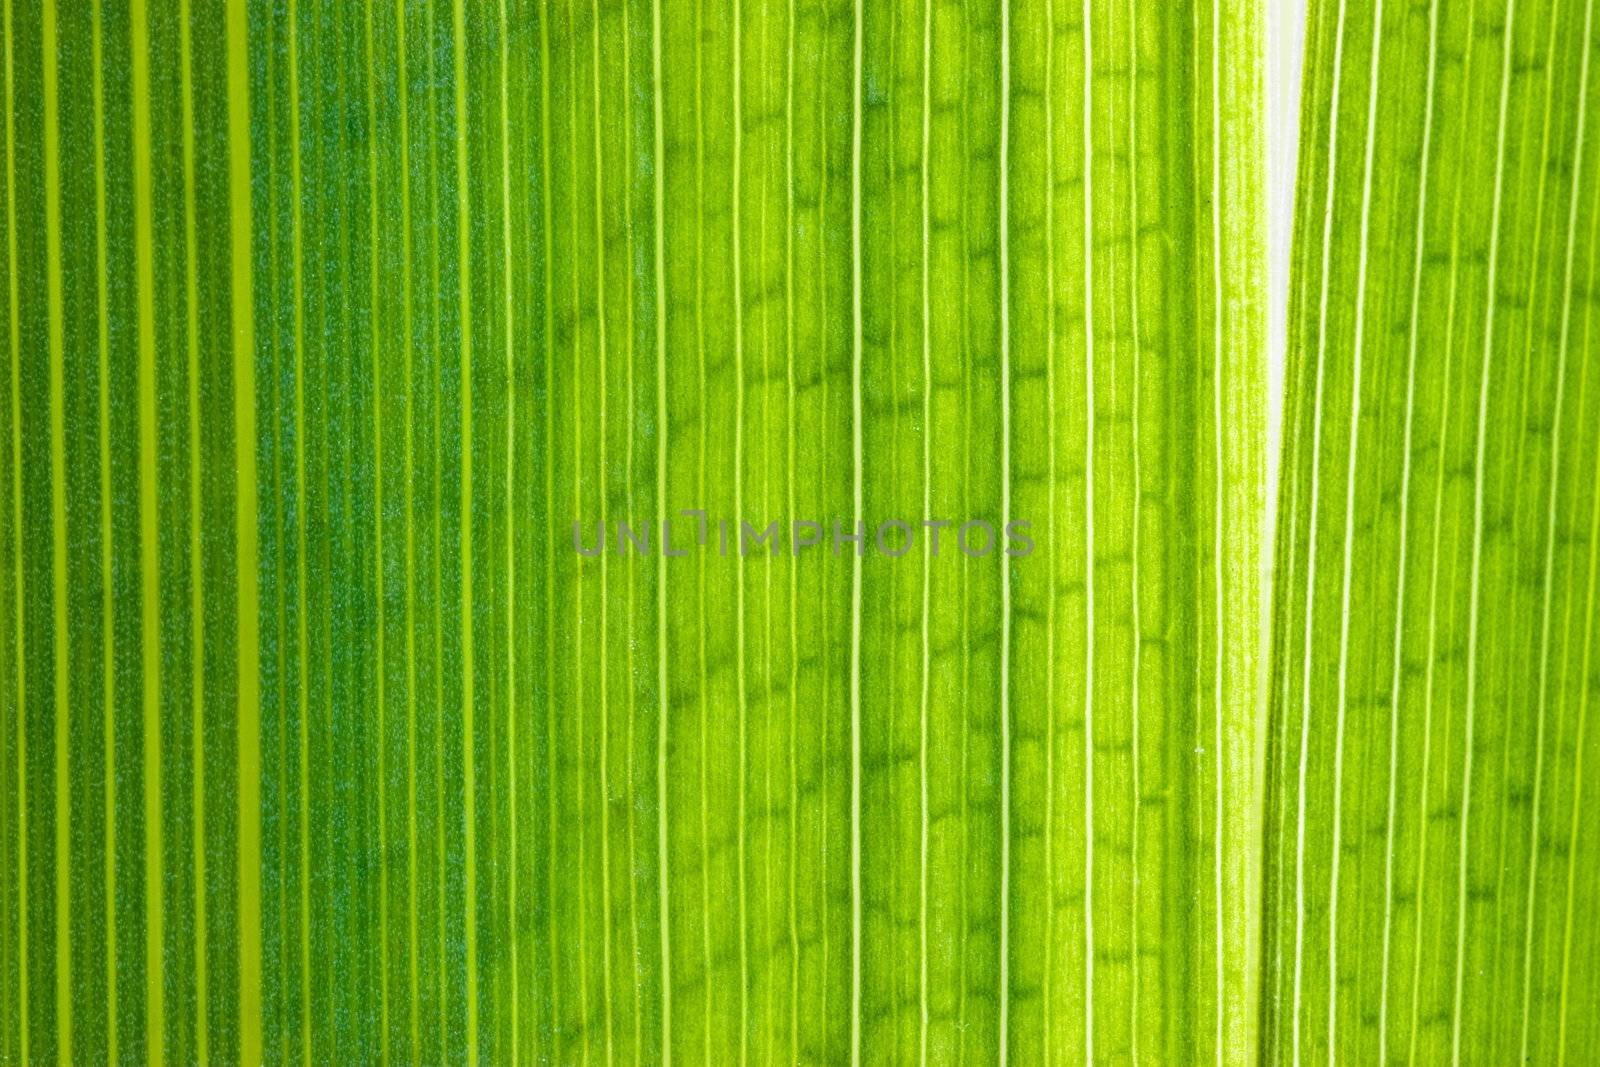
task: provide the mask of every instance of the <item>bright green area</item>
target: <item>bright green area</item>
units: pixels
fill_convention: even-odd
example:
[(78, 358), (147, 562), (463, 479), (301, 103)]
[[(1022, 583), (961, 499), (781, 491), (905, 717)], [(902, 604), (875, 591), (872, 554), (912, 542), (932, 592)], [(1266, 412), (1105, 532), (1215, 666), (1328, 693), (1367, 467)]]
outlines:
[[(5, 400), (0, 465), (0, 1062), (571, 1063), (1253, 1061), (1258, 1047), (1262, 828), (1261, 567), (1265, 361), (1259, 5), (1253, 0), (787, 0), (472, 0), (455, 4), (5, 2)], [(721, 555), (717, 523), (822, 522), (819, 546)], [(709, 512), (707, 545), (679, 558), (616, 553), (616, 526), (674, 521), (677, 547), (695, 534), (685, 508)], [(1029, 522), (1031, 555), (964, 554), (957, 526)], [(611, 551), (589, 560), (570, 548), (571, 522), (606, 523)], [(888, 519), (915, 527), (909, 552), (894, 558), (870, 542)], [(830, 544), (865, 520), (865, 554)], [(950, 520), (934, 553), (923, 519)]]
[(1591, 0), (1408, 4), (1357, 1), (1311, 5), (1281, 499), (1266, 858), (1264, 1049), (1268, 1062), (1586, 1063), (1600, 1050), (1600, 947), (1593, 918), (1600, 900), (1600, 824), (1590, 814), (1600, 753), (1589, 706), (1600, 662), (1594, 655), (1600, 502), (1595, 490), (1600, 436), (1600, 377), (1594, 309), (1599, 144), (1588, 104), (1600, 81), (1591, 61), (1597, 25)]

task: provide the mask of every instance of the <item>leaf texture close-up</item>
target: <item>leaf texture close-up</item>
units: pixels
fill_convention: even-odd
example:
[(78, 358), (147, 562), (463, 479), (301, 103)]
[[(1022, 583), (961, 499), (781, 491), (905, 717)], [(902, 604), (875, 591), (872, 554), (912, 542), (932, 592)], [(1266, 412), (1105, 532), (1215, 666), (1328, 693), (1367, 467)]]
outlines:
[[(1264, 920), (1267, 725), (1262, 581), (1267, 397), (1259, 0), (470, 0), (352, 5), (314, 0), (5, 0), (5, 400), (0, 466), (0, 1061), (474, 1064), (532, 1062), (1255, 1062), (1280, 1001)], [(1433, 154), (1463, 240), (1432, 210), (1422, 308), (1442, 316), (1445, 253), (1459, 263), (1460, 314), (1415, 367), (1417, 404), (1448, 408), (1447, 468), (1418, 459), (1413, 526), (1392, 537), (1387, 474), (1359, 482), (1367, 560), (1408, 544), (1405, 648), (1440, 669), (1434, 801), (1401, 794), (1433, 832), (1410, 856), (1438, 909), (1453, 909), (1455, 760), (1475, 739), (1446, 709), (1479, 702), (1474, 818), (1517, 796), (1470, 844), (1469, 970), (1539, 960), (1532, 983), (1466, 997), (1498, 1041), (1517, 998), (1554, 1013), (1561, 902), (1522, 883), (1569, 885), (1586, 660), (1585, 526), (1549, 531), (1545, 472), (1560, 469), (1558, 518), (1593, 493), (1577, 462), (1594, 448), (1580, 359), (1563, 363), (1564, 401), (1547, 396), (1522, 352), (1587, 269), (1588, 240), (1563, 248), (1567, 174), (1551, 171), (1547, 212), (1534, 211), (1541, 106), (1550, 153), (1569, 143), (1573, 31), (1512, 92), (1507, 228), (1491, 390), (1516, 416), (1494, 423), (1482, 559), (1466, 550), (1470, 460), (1484, 259), (1472, 115), (1436, 125)], [(1442, 74), (1441, 112), (1544, 46), (1543, 17), (1509, 25), (1517, 55), (1447, 19), (1437, 50), (1472, 48), (1473, 75)], [(1350, 891), (1374, 884), (1382, 736), (1350, 741)], [(1384, 472), (1398, 469), (1399, 359), (1385, 303), (1368, 357)], [(1332, 293), (1354, 284), (1345, 139), (1340, 138)], [(1489, 638), (1550, 631), (1548, 693), (1508, 685), (1517, 660), (1545, 650)], [(1282, 514), (1301, 539), (1345, 494), (1301, 488)], [(1545, 702), (1542, 773), (1514, 780), (1512, 751)], [(1430, 965), (1445, 937), (1424, 944), (1423, 1041), (1450, 1000)], [(1326, 681), (1331, 619), (1317, 599), (1305, 693)], [(1317, 915), (1306, 937), (1307, 1006), (1326, 996)], [(1363, 671), (1380, 669), (1376, 612), (1352, 614)], [(1484, 613), (1475, 662), (1465, 650), (1468, 558)], [(1410, 8), (1395, 4), (1395, 48), (1425, 58)], [(1527, 923), (1493, 926), (1495, 892), (1526, 902)], [(1437, 556), (1437, 628), (1416, 575)], [(1310, 586), (1339, 574), (1334, 530)], [(1310, 359), (1299, 357), (1293, 397), (1309, 404)], [(1574, 581), (1536, 586), (1547, 556)], [(1409, 140), (1381, 147), (1405, 174)]]
[(1600, 343), (1594, 322), (1600, 153), (1594, 122), (1596, 11), (1592, 0), (1484, 0), (1420, 4), (1354, 0), (1310, 5), (1279, 527), (1264, 870), (1263, 1059), (1273, 1063), (1591, 1063), (1600, 1055), (1600, 823), (1593, 818), (1600, 753), (1589, 707), (1600, 666), (1594, 651), (1600, 535)]

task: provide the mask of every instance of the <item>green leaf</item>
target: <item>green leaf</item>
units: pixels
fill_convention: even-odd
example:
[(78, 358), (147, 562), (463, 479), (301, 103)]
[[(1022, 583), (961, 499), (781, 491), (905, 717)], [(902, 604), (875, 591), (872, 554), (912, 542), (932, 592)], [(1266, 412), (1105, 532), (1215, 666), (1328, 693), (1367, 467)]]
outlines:
[(1583, 791), (1599, 758), (1588, 722), (1600, 501), (1594, 494), (1600, 388), (1591, 333), (1595, 261), (1596, 147), (1589, 109), (1595, 18), (1590, 0), (1486, 3), (1313, 3), (1310, 23), (1281, 506), (1266, 856), (1264, 1054), (1268, 1061), (1582, 1063), (1599, 1045), (1600, 951), (1593, 934), (1600, 846)]
[[(1264, 718), (1261, 607), (1265, 352), (1260, 5), (1256, 0), (469, 0), (380, 4), (5, 0), (6, 400), (0, 472), (0, 1061), (405, 1063), (1254, 1061), (1259, 1047)], [(573, 551), (572, 524), (608, 537), (598, 558)], [(621, 522), (652, 535), (650, 552), (617, 552)], [(742, 556), (743, 521), (777, 539)], [(798, 520), (819, 523), (819, 544), (794, 548)]]

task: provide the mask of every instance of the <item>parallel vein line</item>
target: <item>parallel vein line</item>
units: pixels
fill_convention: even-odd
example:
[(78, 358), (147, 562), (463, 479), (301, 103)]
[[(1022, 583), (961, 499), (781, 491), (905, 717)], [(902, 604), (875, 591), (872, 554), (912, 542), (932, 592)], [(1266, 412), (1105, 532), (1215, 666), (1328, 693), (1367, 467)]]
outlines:
[[(658, 430), (656, 484), (657, 526), (665, 542), (666, 529), (667, 453), (668, 445), (665, 242), (666, 215), (665, 188), (664, 84), (662, 57), (661, 0), (652, 0), (652, 75), (655, 236), (654, 262), (657, 375), (656, 418)], [(661, 1053), (664, 1067), (672, 1067), (672, 980), (670, 922), (668, 771), (668, 731), (670, 707), (667, 624), (667, 569), (664, 543), (657, 570), (658, 687), (659, 695), (657, 742), (657, 811), (659, 907), (661, 968)]]
[(1309, 509), (1308, 554), (1304, 638), (1304, 658), (1297, 802), (1295, 967), (1292, 1026), (1292, 1058), (1296, 1063), (1300, 1060), (1304, 933), (1306, 916), (1305, 895), (1306, 799), (1312, 692), (1313, 629), (1315, 602), (1317, 552), (1317, 514), (1320, 501), (1320, 467), (1331, 248), (1337, 166), (1338, 108), (1344, 40), (1345, 2), (1339, 1), (1331, 99), (1327, 181), (1324, 209), (1316, 362), (1317, 371), (1314, 410), (1311, 495)]
[[(1139, 874), (1141, 783), (1140, 688), (1143, 640), (1140, 587), (1140, 510), (1143, 489), (1140, 461), (1141, 352), (1139, 291), (1138, 104), (1139, 62), (1135, 0), (1127, 0), (1128, 25), (1129, 113), (1128, 187), (1130, 230), (1130, 335), (1132, 344), (1131, 457), (1134, 509), (1130, 532), (1130, 598), (1132, 633), (1130, 713), (1131, 751), (1131, 822), (1130, 837), (1131, 896), (1129, 911), (1129, 940), (1131, 951), (1128, 1015), (1129, 1019), (1130, 1060), (1136, 1067), (1139, 1062), (1139, 967), (1140, 951), (1139, 922), (1140, 879)], [(1053, 505), (1050, 518), (1054, 528)]]
[(746, 665), (746, 614), (744, 557), (739, 545), (743, 503), (744, 443), (744, 321), (742, 231), (743, 105), (742, 64), (742, 3), (734, 0), (732, 20), (732, 147), (730, 193), (734, 354), (734, 458), (732, 481), (734, 500), (736, 569), (736, 686), (738, 717), (737, 770), (737, 850), (739, 997), (740, 1019), (738, 1057), (741, 1067), (747, 1062), (750, 1034), (750, 977), (746, 832), (747, 828), (748, 696)]
[(470, 1067), (476, 1067), (479, 1056), (479, 1032), (476, 822), (474, 572), (473, 402), (473, 370), (471, 279), (471, 224), (467, 135), (468, 115), (465, 1), (456, 0), (454, 21), (456, 169), (461, 401), (460, 542), (461, 559), (462, 719), (464, 774), (464, 921), (466, 942), (467, 1056)]
[[(659, 436), (656, 446), (656, 525), (664, 542), (667, 535), (667, 253), (666, 134), (662, 102), (667, 90), (661, 70), (661, 0), (650, 0), (651, 96), (654, 106), (654, 178), (656, 182), (656, 278), (656, 424)], [(670, 870), (667, 854), (667, 727), (670, 709), (669, 676), (667, 669), (667, 544), (663, 544), (656, 571), (656, 633), (658, 661), (659, 715), (656, 728), (656, 878), (661, 886), (661, 1063), (672, 1067), (672, 929), (670, 925)]]
[[(27, 744), (26, 628), (23, 607), (23, 566), (21, 452), (21, 360), (15, 165), (15, 116), (12, 3), (5, 0), (3, 13), (4, 29), (7, 242), (11, 379), (14, 634), (16, 702), (17, 890), (19, 957), (18, 1029), (21, 1062), (30, 1062), (29, 928), (27, 924), (29, 871), (26, 776)], [(151, 687), (160, 678), (149, 669), (152, 661), (149, 618), (152, 599), (146, 556), (154, 541), (149, 520), (154, 494), (146, 491), (146, 475), (154, 472), (146, 442), (145, 396), (153, 357), (153, 313), (150, 309), (148, 171), (135, 171), (136, 232), (138, 236), (140, 289), (141, 569), (143, 573), (145, 718), (145, 784), (147, 818), (151, 807), (152, 784), (159, 788), (159, 774), (152, 774), (150, 734)], [(131, 0), (133, 51), (134, 140), (148, 158), (148, 77), (140, 78), (146, 60), (139, 47), (144, 30), (143, 0)], [(151, 931), (160, 931), (159, 888), (147, 894), (147, 960), (156, 957), (161, 942), (151, 940)], [(159, 832), (146, 835), (147, 874), (152, 850), (159, 855)], [(147, 1015), (162, 1018), (160, 996), (146, 996)], [(160, 1062), (160, 1045), (157, 1041), (151, 1060)], [(141, 87), (146, 122), (140, 124)]]
[[(998, 1060), (1008, 1062), (1010, 991), (1010, 896), (1012, 839), (1011, 822), (1011, 756), (1012, 720), (1010, 703), (1011, 607), (1009, 556), (1001, 555), (1001, 622), (999, 680), (1000, 772), (1000, 865), (998, 951)], [(1010, 448), (1011, 440), (1010, 294), (1009, 169), (1010, 131), (1012, 100), (1011, 67), (1011, 0), (1003, 0), (1001, 8), (1001, 107), (998, 204), (999, 220), (999, 293), (1001, 441), (1001, 527), (1010, 522), (1011, 494)]]
[[(1096, 624), (1095, 613), (1096, 542), (1095, 515), (1095, 369), (1094, 204), (1093, 185), (1094, 145), (1092, 116), (1094, 69), (1092, 38), (1091, 0), (1083, 0), (1084, 92), (1082, 122), (1084, 141), (1083, 168), (1084, 199), (1083, 218), (1084, 231), (1085, 381), (1085, 511), (1086, 515), (1085, 582), (1086, 612), (1084, 647), (1084, 816), (1085, 866), (1084, 875), (1085, 983), (1084, 1006), (1085, 1062), (1092, 1065), (1095, 1058), (1095, 976), (1096, 936), (1094, 917), (1095, 851), (1094, 800)], [(1009, 502), (1003, 508), (1005, 522), (1010, 522)]]
[(1412, 270), (1413, 282), (1407, 328), (1407, 376), (1399, 538), (1399, 557), (1396, 569), (1396, 600), (1393, 655), (1394, 663), (1390, 686), (1390, 756), (1385, 838), (1385, 897), (1379, 1014), (1379, 1062), (1388, 1062), (1388, 1017), (1394, 893), (1393, 875), (1395, 826), (1397, 818), (1398, 748), (1400, 694), (1403, 671), (1403, 626), (1405, 615), (1405, 577), (1408, 569), (1410, 520), (1409, 512), (1417, 353), (1417, 324), (1420, 302), (1433, 106), (1433, 82), (1435, 62), (1436, 0), (1429, 7), (1430, 38), (1429, 43), (1417, 215)]
[(97, 335), (99, 361), (98, 402), (101, 519), (100, 526), (103, 642), (102, 649), (104, 863), (107, 1061), (120, 1063), (119, 1048), (117, 934), (117, 838), (115, 710), (115, 614), (111, 469), (109, 292), (108, 277), (103, 46), (103, 16), (101, 0), (94, 0), (92, 7), (93, 104), (95, 164), (95, 216)]
[(1222, 235), (1223, 190), (1221, 176), (1222, 133), (1221, 97), (1222, 10), (1220, 0), (1213, 0), (1211, 55), (1211, 167), (1213, 323), (1214, 366), (1213, 370), (1214, 480), (1213, 580), (1215, 584), (1217, 633), (1214, 665), (1214, 688), (1213, 771), (1216, 783), (1213, 834), (1214, 917), (1217, 1063), (1223, 1063), (1226, 1011), (1224, 968), (1226, 945), (1224, 933), (1224, 810), (1225, 794), (1223, 721), (1225, 629), (1224, 544), (1224, 494), (1225, 490), (1223, 390), (1227, 355), (1224, 343), (1225, 310), (1223, 287), (1224, 261)]
[[(1585, 598), (1585, 626), (1580, 678), (1581, 693), (1578, 703), (1578, 719), (1575, 738), (1571, 811), (1567, 842), (1567, 874), (1562, 937), (1561, 972), (1557, 1002), (1556, 1046), (1558, 1067), (1565, 1067), (1574, 921), (1578, 866), (1578, 832), (1583, 811), (1584, 759), (1590, 694), (1592, 690), (1591, 660), (1596, 614), (1597, 559), (1600, 555), (1600, 493), (1595, 493), (1588, 536), (1587, 592)], [(1590, 250), (1584, 292), (1592, 287), (1598, 248), (1595, 242), (1596, 223), (1600, 218), (1600, 188), (1597, 189), (1591, 209), (1588, 239)], [(1590, 351), (1593, 301), (1584, 308), (1584, 351)], [(1580, 388), (1580, 398), (1587, 387), (1587, 372), (1592, 361), (1585, 361), (1585, 375)], [(1586, 50), (1591, 41), (1585, 38)]]
[(1355, 507), (1359, 446), (1367, 282), (1369, 261), (1373, 158), (1376, 135), (1376, 114), (1381, 56), (1383, 0), (1377, 0), (1374, 8), (1363, 173), (1360, 250), (1357, 289), (1349, 431), (1350, 441), (1346, 475), (1344, 543), (1341, 580), (1342, 587), (1333, 804), (1333, 838), (1330, 879), (1328, 1006), (1329, 1059), (1331, 1067), (1337, 1060), (1338, 921), (1342, 844), (1342, 802), (1346, 716), (1348, 705), (1348, 674), (1352, 556), (1355, 539)]
[(1480, 580), (1484, 518), (1483, 513), (1484, 456), (1486, 449), (1489, 389), (1493, 366), (1493, 343), (1505, 150), (1506, 113), (1511, 79), (1516, 0), (1510, 0), (1503, 32), (1502, 73), (1499, 102), (1493, 205), (1490, 224), (1490, 244), (1486, 296), (1486, 318), (1479, 394), (1474, 467), (1473, 532), (1470, 583), (1462, 807), (1459, 821), (1456, 956), (1452, 1026), (1452, 1064), (1459, 1064), (1465, 975), (1468, 878), (1468, 854), (1474, 756)]
[(1543, 570), (1544, 580), (1541, 615), (1538, 696), (1539, 711), (1535, 734), (1535, 761), (1531, 811), (1530, 843), (1527, 881), (1528, 901), (1525, 915), (1519, 1056), (1522, 1063), (1528, 1060), (1534, 921), (1540, 848), (1540, 816), (1542, 796), (1551, 603), (1555, 575), (1554, 556), (1557, 528), (1557, 502), (1560, 478), (1561, 436), (1572, 295), (1572, 273), (1577, 230), (1577, 212), (1584, 163), (1593, 0), (1586, 0), (1582, 40), (1574, 170), (1570, 192), (1562, 290), (1563, 296), (1550, 456), (1550, 470), (1546, 519), (1547, 530)]
[[(862, 724), (860, 663), (861, 641), (861, 557), (859, 551), (852, 556), (850, 645), (851, 757), (851, 896), (852, 924), (850, 1041), (852, 1067), (861, 1067), (862, 938), (861, 823)], [(852, 491), (854, 522), (863, 521), (862, 372), (863, 352), (861, 232), (861, 191), (863, 72), (863, 0), (854, 0), (851, 178), (852, 368)]]
[(72, 1063), (74, 1035), (71, 938), (69, 721), (71, 715), (68, 593), (69, 575), (65, 455), (65, 369), (64, 318), (56, 17), (54, 0), (45, 0), (41, 11), (46, 272), (49, 376), (49, 434), (52, 554), (52, 658), (54, 670), (53, 719), (54, 747), (54, 843), (55, 1023), (58, 1061), (62, 1064)]
[[(924, 538), (922, 566), (920, 692), (918, 761), (920, 819), (918, 912), (919, 998), (918, 1063), (927, 1063), (930, 1018), (929, 993), (929, 859), (930, 825), (928, 754), (929, 741), (931, 565), (930, 542)], [(932, 519), (931, 473), (933, 445), (930, 268), (931, 251), (930, 164), (932, 97), (932, 0), (923, 0), (922, 111), (919, 178), (921, 214), (921, 317), (923, 390), (922, 403), (922, 507), (924, 519)]]
[(380, 226), (377, 167), (377, 121), (372, 6), (365, 6), (366, 98), (368, 127), (369, 296), (373, 401), (374, 532), (375, 646), (374, 674), (378, 746), (377, 757), (378, 776), (377, 793), (379, 900), (378, 932), (380, 967), (380, 1058), (386, 1067), (390, 1060), (389, 1033), (390, 996), (389, 987), (389, 898), (387, 824), (387, 738), (385, 614), (385, 560), (383, 514), (383, 401), (382, 345), (380, 338)]
[[(1045, 327), (1046, 429), (1048, 439), (1046, 488), (1048, 529), (1056, 530), (1057, 449), (1056, 391), (1055, 206), (1053, 187), (1055, 170), (1053, 96), (1055, 74), (1054, 39), (1055, 16), (1053, 0), (1045, 0), (1044, 71), (1045, 117), (1043, 124), (1044, 171)], [(1056, 566), (1051, 562), (1047, 581), (1045, 633), (1045, 727), (1043, 820), (1044, 924), (1045, 929), (1041, 1003), (1044, 1038), (1043, 1059), (1048, 1067), (1054, 1052), (1052, 1020), (1054, 1004), (1055, 926), (1054, 869), (1056, 710)], [(1092, 390), (1088, 402), (1092, 409)]]

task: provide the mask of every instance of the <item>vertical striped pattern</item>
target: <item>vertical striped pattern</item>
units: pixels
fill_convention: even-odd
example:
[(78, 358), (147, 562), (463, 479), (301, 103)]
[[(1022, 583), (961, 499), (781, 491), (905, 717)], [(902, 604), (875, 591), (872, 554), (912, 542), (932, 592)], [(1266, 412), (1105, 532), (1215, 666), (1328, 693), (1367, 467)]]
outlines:
[[(6, 429), (0, 444), (0, 1062), (583, 1063), (1250, 1061), (1257, 1049), (1261, 805), (1257, 692), (1263, 361), (1259, 7), (1256, 0), (475, 0), (382, 4), (4, 0)], [(1570, 798), (1577, 712), (1552, 726), (1546, 795)], [(1478, 682), (1480, 736), (1506, 672), (1498, 659)], [(597, 559), (572, 551), (572, 521), (606, 534)], [(618, 554), (623, 523), (651, 552)], [(1497, 575), (1489, 508), (1482, 569)]]
[(1588, 708), (1595, 685), (1596, 457), (1600, 452), (1600, 377), (1592, 322), (1598, 196), (1591, 67), (1597, 27), (1592, 0), (1475, 0), (1466, 4), (1333, 0), (1312, 4), (1288, 379), (1271, 740), (1268, 769), (1263, 1056), (1269, 1062), (1582, 1063), (1600, 1046), (1600, 956), (1587, 915), (1599, 905), (1600, 840), (1584, 811), (1597, 766)]

